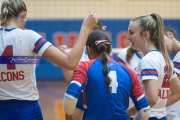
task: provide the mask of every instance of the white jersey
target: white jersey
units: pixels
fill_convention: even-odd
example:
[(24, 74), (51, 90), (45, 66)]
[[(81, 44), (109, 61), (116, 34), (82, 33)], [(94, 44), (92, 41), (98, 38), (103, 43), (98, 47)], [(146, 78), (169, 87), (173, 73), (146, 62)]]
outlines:
[(80, 62), (87, 61), (89, 60), (88, 55), (86, 48), (85, 46), (83, 52), (83, 53), (81, 57)]
[[(18, 28), (14, 28), (10, 29), (0, 28), (0, 55), (1, 59), (0, 64), (0, 100), (18, 99), (19, 100), (36, 100), (39, 98), (39, 94), (37, 89), (36, 86), (36, 81), (35, 70), (36, 64), (28, 64), (32, 60), (36, 61), (34, 63), (39, 60), (32, 56), (41, 56), (44, 52), (51, 44), (34, 31), (30, 30), (23, 30)], [(11, 59), (10, 63), (4, 64), (2, 60), (5, 59), (5, 56), (12, 56), (8, 59)], [(13, 64), (15, 63), (24, 63), (22, 64)]]
[[(180, 101), (179, 101), (174, 104), (168, 107), (167, 108), (167, 119), (170, 120), (180, 120)], [(174, 68), (175, 72), (179, 74), (180, 74), (180, 50), (175, 56), (173, 60)]]
[[(170, 81), (167, 76), (167, 67), (164, 59), (161, 53), (157, 50), (153, 50), (149, 52), (143, 57), (138, 66), (136, 69), (136, 72), (141, 83), (144, 89), (144, 87), (142, 83), (142, 81), (150, 79), (157, 80), (158, 82), (158, 101), (155, 106), (154, 105), (151, 109), (151, 113), (150, 117), (155, 117), (159, 119), (165, 116), (166, 116), (166, 108), (165, 108), (167, 101), (168, 93), (170, 89)], [(175, 71), (174, 73), (173, 71), (171, 78), (172, 79), (176, 77)]]
[(123, 48), (122, 51), (121, 49), (117, 57), (117, 61), (120, 62), (124, 63), (130, 68), (134, 71), (136, 70), (134, 69), (138, 66), (139, 62), (141, 59), (142, 58), (140, 54), (139, 56), (139, 53), (135, 50), (133, 55), (132, 58), (129, 63), (128, 63), (126, 59), (127, 51), (129, 47), (125, 47), (127, 48)]

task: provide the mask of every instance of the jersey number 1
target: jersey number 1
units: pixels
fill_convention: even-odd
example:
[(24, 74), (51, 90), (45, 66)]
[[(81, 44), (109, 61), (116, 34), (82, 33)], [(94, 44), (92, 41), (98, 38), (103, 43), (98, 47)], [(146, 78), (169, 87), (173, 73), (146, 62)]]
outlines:
[[(7, 45), (1, 56), (5, 57), (6, 56), (13, 56), (13, 46), (12, 45), (8, 45), (8, 47)], [(15, 69), (15, 64), (7, 64), (7, 69)]]
[(110, 71), (108, 75), (110, 77), (111, 81), (110, 85), (111, 89), (111, 93), (117, 93), (117, 89), (118, 85), (117, 78), (116, 71)]

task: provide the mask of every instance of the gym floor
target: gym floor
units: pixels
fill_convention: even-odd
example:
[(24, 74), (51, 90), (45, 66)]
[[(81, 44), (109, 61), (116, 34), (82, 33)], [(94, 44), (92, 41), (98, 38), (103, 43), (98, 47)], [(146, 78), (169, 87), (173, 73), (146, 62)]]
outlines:
[[(39, 81), (38, 80), (37, 85), (39, 92), (40, 97), (39, 98), (39, 103), (41, 107), (44, 119), (45, 120), (63, 120), (62, 112), (60, 113), (59, 112), (57, 109), (59, 106), (57, 106), (57, 100), (58, 102), (62, 100), (67, 87), (69, 84), (70, 83), (63, 80), (61, 82), (60, 80), (56, 81), (52, 81), (48, 80), (50, 81)], [(62, 110), (62, 108), (58, 108), (60, 109)]]

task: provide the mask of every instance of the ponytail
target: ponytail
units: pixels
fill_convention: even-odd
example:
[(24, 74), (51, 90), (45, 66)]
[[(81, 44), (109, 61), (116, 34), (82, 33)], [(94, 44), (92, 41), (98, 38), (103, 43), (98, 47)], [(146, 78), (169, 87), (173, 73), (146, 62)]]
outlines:
[(1, 8), (1, 18), (2, 16), (1, 26), (3, 26), (7, 19), (8, 13), (8, 9), (7, 8), (9, 5), (9, 0), (4, 0)]

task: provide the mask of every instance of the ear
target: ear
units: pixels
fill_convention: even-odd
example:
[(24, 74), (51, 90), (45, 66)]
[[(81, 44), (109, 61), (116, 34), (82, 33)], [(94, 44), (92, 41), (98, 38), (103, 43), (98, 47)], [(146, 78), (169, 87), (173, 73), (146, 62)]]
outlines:
[(144, 37), (143, 35), (144, 39), (148, 40), (149, 38), (150, 40), (150, 35), (148, 31), (145, 31), (144, 33)]
[(173, 33), (169, 31), (168, 30), (167, 35), (170, 39), (173, 39), (174, 37)]
[(21, 20), (25, 20), (26, 18), (26, 16), (27, 12), (25, 11), (20, 13), (20, 18)]

